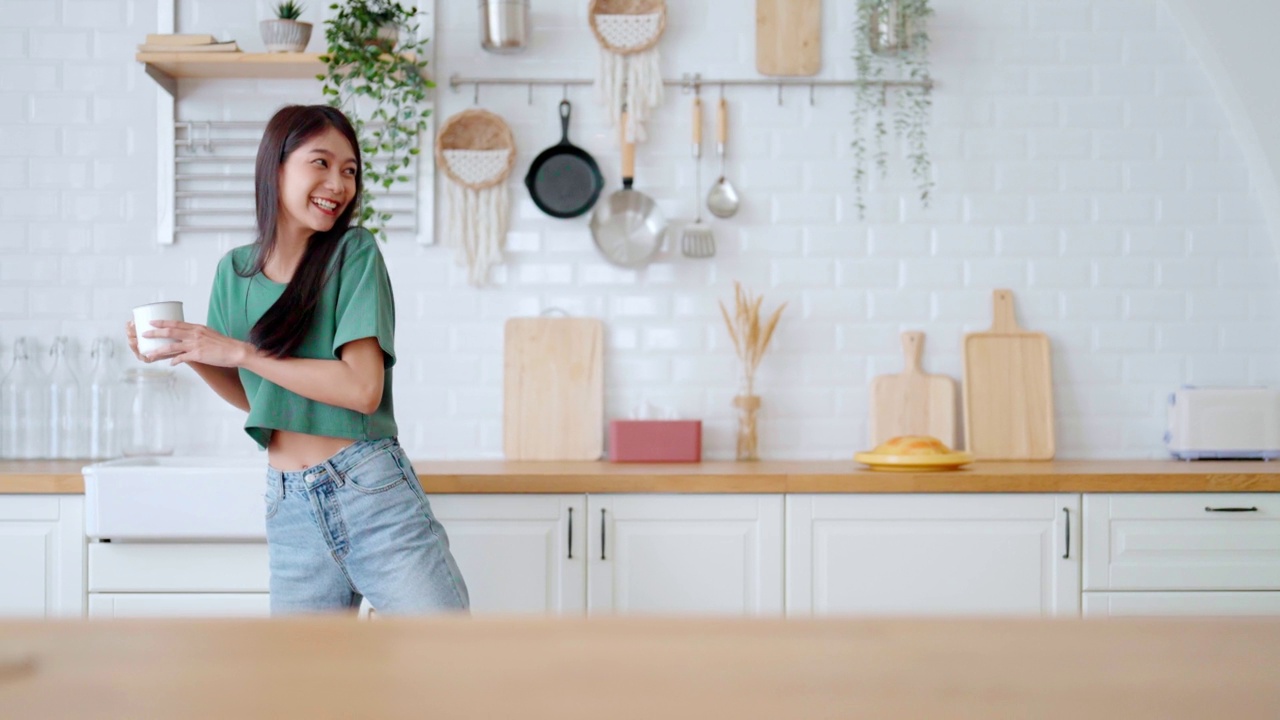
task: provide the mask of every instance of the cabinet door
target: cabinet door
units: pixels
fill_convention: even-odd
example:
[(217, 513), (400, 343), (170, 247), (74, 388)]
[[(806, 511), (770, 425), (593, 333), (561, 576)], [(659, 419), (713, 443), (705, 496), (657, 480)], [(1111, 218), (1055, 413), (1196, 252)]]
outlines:
[(787, 606), (789, 615), (1079, 615), (1079, 495), (790, 495), (787, 499)]
[(1083, 597), (1083, 614), (1086, 618), (1140, 616), (1206, 616), (1213, 617), (1236, 616), (1280, 616), (1280, 592), (1213, 592), (1193, 591), (1189, 592), (1084, 592)]
[(593, 495), (588, 498), (589, 533), (588, 538), (588, 614), (629, 613), (746, 615), (781, 615), (783, 607), (782, 580), (783, 504), (782, 495)]
[(58, 616), (80, 617), (84, 611), (84, 560), (83, 499), (78, 496), (0, 495), (0, 579), (0, 617), (19, 617), (38, 618)]
[(92, 618), (131, 618), (164, 617), (200, 618), (223, 617), (267, 617), (270, 613), (269, 595), (264, 593), (94, 593), (89, 596), (88, 615)]
[(473, 614), (583, 614), (585, 606), (586, 499), (584, 495), (529, 495), (434, 495), (430, 500), (433, 512), (445, 528), (453, 552), (469, 591)]

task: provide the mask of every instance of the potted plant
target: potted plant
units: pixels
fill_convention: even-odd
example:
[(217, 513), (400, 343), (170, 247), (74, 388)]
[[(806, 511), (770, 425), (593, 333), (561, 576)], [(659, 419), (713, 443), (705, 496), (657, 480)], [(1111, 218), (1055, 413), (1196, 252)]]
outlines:
[(309, 42), (313, 24), (299, 21), (305, 6), (292, 0), (284, 0), (275, 6), (276, 19), (261, 20), (260, 29), (262, 38), (268, 52), (303, 52)]
[[(888, 107), (891, 99), (896, 100), (892, 122), (896, 137), (906, 143), (906, 154), (922, 205), (927, 208), (933, 183), (927, 144), (927, 126), (931, 104), (928, 56), (929, 37), (925, 21), (933, 13), (928, 0), (858, 0), (855, 34), (855, 66), (860, 80), (866, 81), (857, 88), (853, 113), (856, 136), (852, 144), (855, 163), (854, 176), (855, 196), (860, 218), (865, 215), (866, 162), (869, 151), (882, 179), (888, 175)], [(888, 83), (911, 81), (901, 86), (890, 96)], [(866, 136), (869, 129), (871, 134), (870, 144)]]
[(316, 77), (323, 82), (322, 91), (331, 105), (341, 108), (354, 123), (364, 161), (364, 186), (361, 197), (359, 223), (385, 241), (384, 225), (392, 214), (375, 210), (370, 194), (389, 189), (395, 183), (409, 180), (407, 173), (415, 157), (419, 155), (419, 140), (431, 111), (426, 100), (434, 84), (422, 74), (427, 62), (418, 58), (426, 54), (427, 39), (418, 37), (417, 7), (407, 7), (392, 0), (349, 0), (329, 6), (335, 12), (326, 24), (327, 52), (320, 57), (327, 70)]

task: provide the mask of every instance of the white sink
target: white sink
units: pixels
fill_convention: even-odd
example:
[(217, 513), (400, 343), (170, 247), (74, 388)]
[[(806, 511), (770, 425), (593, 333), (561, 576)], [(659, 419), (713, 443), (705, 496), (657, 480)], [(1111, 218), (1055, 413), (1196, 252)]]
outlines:
[(84, 468), (86, 532), (89, 538), (125, 541), (170, 540), (189, 541), (265, 541), (264, 495), (267, 462), (264, 454), (263, 458), (173, 457), (148, 457), (126, 458), (94, 464)]

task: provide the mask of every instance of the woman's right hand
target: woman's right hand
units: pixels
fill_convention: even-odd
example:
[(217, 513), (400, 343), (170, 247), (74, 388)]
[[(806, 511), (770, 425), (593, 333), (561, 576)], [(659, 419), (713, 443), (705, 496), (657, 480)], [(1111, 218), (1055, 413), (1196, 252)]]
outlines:
[(134, 323), (131, 319), (126, 326), (126, 333), (129, 347), (136, 358), (145, 363), (149, 363), (153, 362), (140, 353), (138, 346), (138, 341), (136, 328)]

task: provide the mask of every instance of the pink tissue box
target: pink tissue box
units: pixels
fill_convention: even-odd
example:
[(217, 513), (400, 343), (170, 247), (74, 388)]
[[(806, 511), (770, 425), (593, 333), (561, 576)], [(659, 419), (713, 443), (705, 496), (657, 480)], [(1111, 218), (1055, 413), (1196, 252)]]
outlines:
[(700, 420), (611, 420), (609, 424), (609, 461), (614, 462), (701, 462), (701, 432), (702, 424)]

